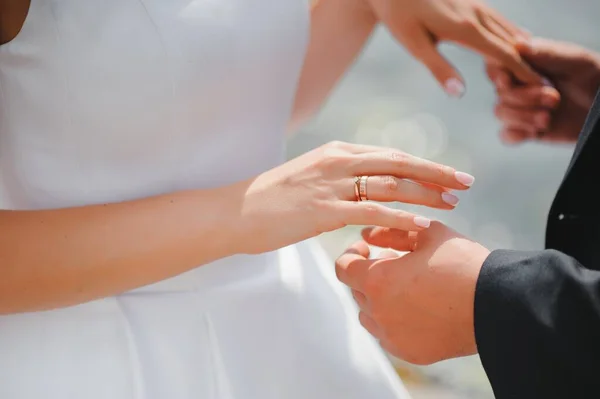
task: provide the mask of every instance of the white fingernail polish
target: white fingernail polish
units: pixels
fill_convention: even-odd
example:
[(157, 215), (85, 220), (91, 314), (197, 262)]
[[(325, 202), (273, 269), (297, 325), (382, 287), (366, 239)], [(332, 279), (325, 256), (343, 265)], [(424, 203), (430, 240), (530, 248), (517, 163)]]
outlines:
[(431, 222), (431, 220), (427, 218), (419, 216), (415, 217), (414, 220), (415, 225), (416, 225), (420, 227), (427, 228), (430, 226)]
[(466, 186), (470, 186), (474, 183), (475, 179), (472, 175), (462, 172), (457, 172), (459, 171), (455, 172), (455, 177), (457, 181)]
[(465, 91), (465, 87), (464, 85), (459, 79), (455, 78), (449, 78), (445, 83), (445, 89), (448, 94), (454, 97), (458, 97), (458, 98), (462, 97)]
[(459, 198), (451, 193), (445, 192), (441, 194), (441, 196), (443, 201), (452, 206), (456, 206), (459, 202)]
[(544, 86), (550, 87), (554, 88), (555, 87), (553, 83), (547, 78), (542, 78), (542, 82)]

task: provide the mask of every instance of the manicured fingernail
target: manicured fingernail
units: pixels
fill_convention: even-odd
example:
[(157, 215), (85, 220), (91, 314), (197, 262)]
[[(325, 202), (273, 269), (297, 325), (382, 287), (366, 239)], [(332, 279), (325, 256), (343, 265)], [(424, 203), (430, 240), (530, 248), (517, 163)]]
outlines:
[(458, 97), (458, 98), (462, 97), (465, 91), (465, 87), (463, 83), (458, 79), (456, 78), (449, 78), (445, 83), (445, 89), (448, 94), (454, 97)]
[(475, 179), (472, 175), (462, 172), (455, 172), (455, 177), (457, 181), (466, 186), (470, 186), (474, 183)]
[(441, 194), (441, 196), (443, 201), (452, 206), (456, 206), (458, 204), (459, 200), (459, 198), (451, 193), (445, 192)]
[(419, 216), (415, 217), (414, 220), (415, 225), (416, 225), (420, 227), (427, 228), (430, 226), (431, 222), (431, 220), (427, 218)]
[(546, 78), (542, 78), (542, 82), (544, 86), (554, 87), (553, 83), (550, 80)]

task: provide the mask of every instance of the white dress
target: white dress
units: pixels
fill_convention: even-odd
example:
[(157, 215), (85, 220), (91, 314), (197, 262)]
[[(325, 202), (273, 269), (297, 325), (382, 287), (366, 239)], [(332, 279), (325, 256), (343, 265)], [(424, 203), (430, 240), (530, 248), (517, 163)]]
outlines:
[[(0, 207), (6, 209), (34, 209), (64, 207), (132, 199), (183, 189), (216, 187), (253, 176), (284, 162), (285, 130), (308, 40), (309, 13), (307, 0), (34, 0), (22, 31), (14, 41), (0, 47)], [(314, 243), (306, 242), (263, 255), (230, 257), (198, 268), (183, 275), (117, 296), (59, 310), (0, 317), (0, 399), (393, 399), (409, 397), (376, 342), (360, 327), (352, 300), (334, 277), (333, 264)]]

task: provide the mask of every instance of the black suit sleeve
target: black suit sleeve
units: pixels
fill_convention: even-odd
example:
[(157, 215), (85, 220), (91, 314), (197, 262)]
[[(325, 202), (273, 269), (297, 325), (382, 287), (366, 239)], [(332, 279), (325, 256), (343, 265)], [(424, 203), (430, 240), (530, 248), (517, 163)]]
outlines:
[(531, 252), (500, 250), (492, 252), (484, 264), (477, 285), (475, 299), (475, 335), (481, 359), (497, 399), (512, 398), (600, 398), (600, 272), (584, 268), (574, 258), (554, 250)]

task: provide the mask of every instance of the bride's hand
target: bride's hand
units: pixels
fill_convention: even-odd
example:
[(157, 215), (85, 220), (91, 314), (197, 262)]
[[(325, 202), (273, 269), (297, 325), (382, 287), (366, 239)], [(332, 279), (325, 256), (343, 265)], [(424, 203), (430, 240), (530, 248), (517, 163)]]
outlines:
[(527, 36), (528, 34), (507, 20), (503, 16), (480, 0), (363, 0), (368, 4), (381, 22), (385, 24), (391, 33), (413, 56), (424, 64), (449, 94), (460, 97), (464, 91), (464, 81), (455, 69), (438, 51), (437, 44), (442, 41), (451, 41), (476, 51), (487, 59), (493, 60), (502, 64), (520, 80), (527, 83), (539, 83), (541, 79), (523, 60), (515, 48), (517, 40)]
[(243, 194), (240, 205), (241, 223), (238, 227), (241, 236), (244, 253), (258, 253), (272, 250), (292, 244), (328, 231), (336, 230), (347, 225), (375, 225), (404, 230), (417, 231), (428, 227), (430, 220), (414, 214), (368, 201), (357, 201), (355, 190), (356, 176), (368, 176), (366, 183), (366, 196), (371, 200), (382, 202), (396, 201), (452, 210), (458, 201), (457, 197), (450, 193), (449, 189), (466, 190), (473, 182), (473, 177), (465, 173), (457, 172), (453, 168), (412, 156), (396, 150), (385, 148), (335, 142), (323, 146), (292, 160), (253, 179), (242, 183)]

